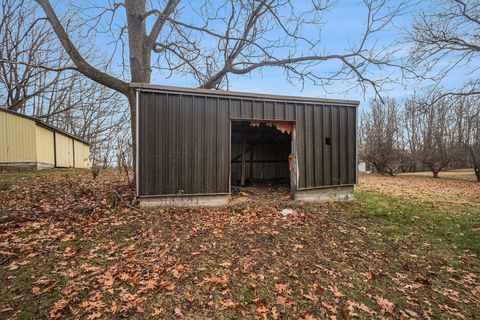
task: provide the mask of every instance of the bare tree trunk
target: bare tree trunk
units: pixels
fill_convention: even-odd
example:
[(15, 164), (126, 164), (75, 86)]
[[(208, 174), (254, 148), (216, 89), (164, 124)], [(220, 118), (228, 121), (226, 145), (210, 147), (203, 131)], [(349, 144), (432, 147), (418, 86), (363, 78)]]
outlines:
[[(126, 10), (131, 14), (127, 14), (128, 36), (130, 55), (130, 66), (131, 80), (134, 82), (145, 83), (149, 83), (151, 71), (150, 61), (153, 44), (149, 45), (149, 37), (147, 36), (145, 15), (146, 13), (146, 0), (126, 0), (125, 3)], [(129, 108), (132, 108), (131, 103)]]

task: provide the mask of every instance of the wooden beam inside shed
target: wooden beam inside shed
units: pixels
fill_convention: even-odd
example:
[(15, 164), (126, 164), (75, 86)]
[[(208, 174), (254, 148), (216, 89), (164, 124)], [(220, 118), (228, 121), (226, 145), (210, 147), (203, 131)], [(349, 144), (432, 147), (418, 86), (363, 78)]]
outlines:
[(244, 135), (245, 131), (244, 126), (242, 126), (241, 135), (242, 133), (241, 142), (242, 140), (241, 153), (241, 177), (240, 184), (242, 187), (245, 186), (245, 133)]
[(253, 176), (253, 163), (254, 165), (253, 158), (254, 144), (252, 144), (250, 148), (250, 173), (249, 178), (251, 179)]

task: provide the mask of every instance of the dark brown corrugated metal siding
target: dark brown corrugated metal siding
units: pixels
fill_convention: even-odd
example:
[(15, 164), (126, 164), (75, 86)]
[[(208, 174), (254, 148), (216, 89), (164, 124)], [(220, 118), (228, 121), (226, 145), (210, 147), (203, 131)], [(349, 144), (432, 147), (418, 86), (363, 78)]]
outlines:
[[(299, 101), (291, 101), (257, 98), (253, 93), (251, 98), (220, 95), (214, 93), (170, 92), (142, 90), (139, 93), (138, 135), (138, 171), (139, 178), (138, 195), (149, 195), (228, 193), (230, 180), (230, 123), (231, 119), (295, 121), (299, 184), (299, 189), (356, 183), (356, 107), (352, 105), (345, 105)], [(331, 138), (331, 145), (326, 145), (326, 138)]]

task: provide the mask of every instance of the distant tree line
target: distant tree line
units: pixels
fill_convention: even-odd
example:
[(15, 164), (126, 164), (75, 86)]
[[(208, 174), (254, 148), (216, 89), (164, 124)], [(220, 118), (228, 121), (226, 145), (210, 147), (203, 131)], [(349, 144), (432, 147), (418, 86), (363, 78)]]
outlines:
[(438, 178), (438, 173), (447, 168), (473, 168), (478, 181), (480, 182), (480, 95), (455, 96), (438, 93), (426, 95), (415, 95), (401, 102), (392, 98), (386, 98), (382, 100), (378, 98), (371, 100), (369, 110), (361, 114), (359, 128), (359, 157), (371, 164), (378, 173), (391, 175), (401, 172), (410, 172), (427, 170), (432, 172), (433, 177)]

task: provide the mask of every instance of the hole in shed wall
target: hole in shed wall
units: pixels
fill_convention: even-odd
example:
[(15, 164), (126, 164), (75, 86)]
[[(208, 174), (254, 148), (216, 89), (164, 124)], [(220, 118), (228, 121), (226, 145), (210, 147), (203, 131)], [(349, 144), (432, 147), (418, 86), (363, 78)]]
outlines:
[(290, 191), (290, 171), (292, 155), (292, 143), (293, 123), (289, 122), (253, 121), (232, 121), (231, 140), (231, 171), (232, 191), (238, 191), (240, 186), (248, 188), (253, 187), (282, 187), (288, 194)]

